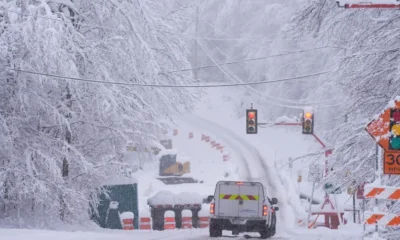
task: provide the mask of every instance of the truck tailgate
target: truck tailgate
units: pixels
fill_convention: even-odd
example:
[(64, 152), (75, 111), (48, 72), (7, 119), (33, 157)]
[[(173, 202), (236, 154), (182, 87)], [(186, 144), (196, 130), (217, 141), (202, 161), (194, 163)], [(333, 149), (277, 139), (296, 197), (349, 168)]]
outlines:
[(235, 199), (238, 194), (240, 190), (240, 186), (234, 184), (232, 185), (228, 185), (223, 184), (219, 185), (219, 192), (218, 201), (216, 201), (216, 213), (218, 216), (225, 217), (239, 217), (239, 201), (235, 200)]
[(264, 200), (259, 197), (262, 196), (262, 186), (260, 185), (241, 185), (240, 187), (239, 208), (239, 217), (249, 218), (254, 217), (262, 217), (263, 205), (263, 201)]

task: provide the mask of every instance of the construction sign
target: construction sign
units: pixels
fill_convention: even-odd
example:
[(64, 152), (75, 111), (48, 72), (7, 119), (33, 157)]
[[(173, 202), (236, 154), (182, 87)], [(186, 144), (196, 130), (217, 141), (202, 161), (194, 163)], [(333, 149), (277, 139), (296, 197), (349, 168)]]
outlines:
[(389, 105), (377, 118), (372, 121), (367, 125), (366, 130), (384, 150), (384, 161), (383, 168), (384, 174), (400, 174), (400, 101), (392, 101)]

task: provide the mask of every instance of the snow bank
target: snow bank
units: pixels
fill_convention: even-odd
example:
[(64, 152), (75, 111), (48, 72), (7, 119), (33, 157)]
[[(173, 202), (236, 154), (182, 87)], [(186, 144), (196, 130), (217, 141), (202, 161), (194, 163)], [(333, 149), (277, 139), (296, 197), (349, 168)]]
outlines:
[(193, 192), (184, 192), (176, 194), (168, 191), (161, 191), (152, 197), (148, 199), (148, 204), (151, 205), (163, 205), (167, 204), (171, 205), (186, 204), (202, 204), (203, 200), (203, 197), (197, 193)]

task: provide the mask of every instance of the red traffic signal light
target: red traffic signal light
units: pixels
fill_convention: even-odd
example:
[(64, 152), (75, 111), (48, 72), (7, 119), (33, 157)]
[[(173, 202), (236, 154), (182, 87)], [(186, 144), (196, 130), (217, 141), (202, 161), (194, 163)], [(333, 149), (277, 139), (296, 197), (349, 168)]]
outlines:
[(257, 129), (258, 131), (257, 124), (257, 110), (255, 109), (247, 109), (246, 112), (246, 133), (249, 134), (257, 134)]
[(249, 113), (248, 111), (248, 118), (250, 119), (254, 119), (255, 117), (255, 112), (254, 111), (250, 111)]

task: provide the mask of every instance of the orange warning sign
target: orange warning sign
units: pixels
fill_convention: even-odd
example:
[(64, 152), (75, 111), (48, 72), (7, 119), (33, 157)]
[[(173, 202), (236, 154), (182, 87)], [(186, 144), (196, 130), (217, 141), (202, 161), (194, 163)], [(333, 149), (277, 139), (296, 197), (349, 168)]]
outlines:
[(372, 136), (383, 149), (388, 150), (389, 146), (389, 138), (388, 133), (389, 135), (390, 115), (390, 109), (386, 109), (378, 118), (369, 123), (366, 129), (368, 133)]
[(384, 174), (400, 174), (400, 152), (396, 151), (385, 151), (384, 156), (384, 164), (383, 171), (384, 169)]

